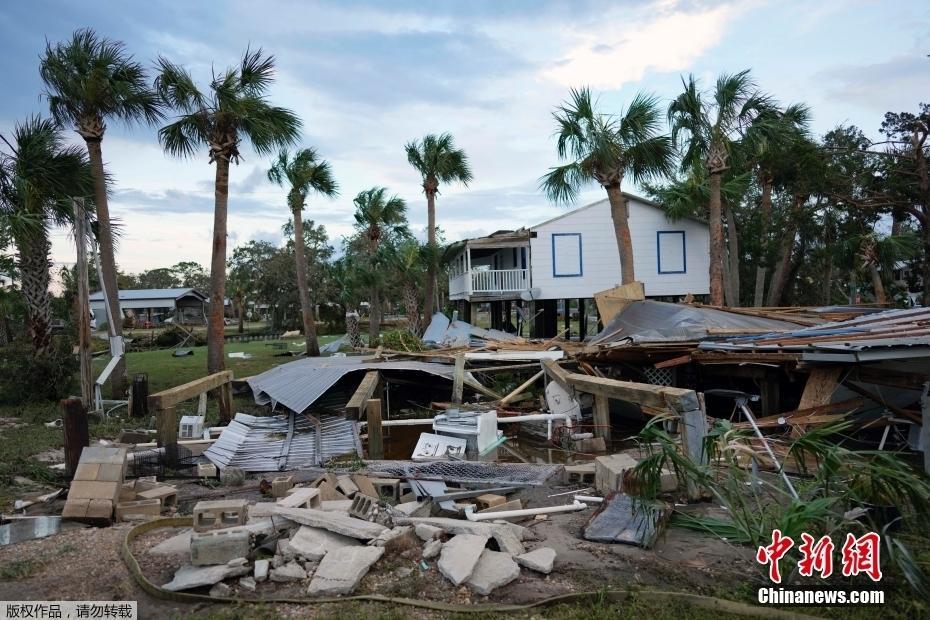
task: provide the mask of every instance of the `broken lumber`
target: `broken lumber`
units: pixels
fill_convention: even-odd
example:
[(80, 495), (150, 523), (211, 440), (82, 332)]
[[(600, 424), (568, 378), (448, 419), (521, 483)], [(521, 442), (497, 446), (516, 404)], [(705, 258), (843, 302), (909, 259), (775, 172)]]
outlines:
[(366, 408), (368, 403), (372, 398), (376, 391), (380, 382), (380, 373), (376, 370), (371, 370), (366, 373), (358, 387), (346, 405), (346, 418), (349, 419), (359, 420), (363, 418), (366, 412)]

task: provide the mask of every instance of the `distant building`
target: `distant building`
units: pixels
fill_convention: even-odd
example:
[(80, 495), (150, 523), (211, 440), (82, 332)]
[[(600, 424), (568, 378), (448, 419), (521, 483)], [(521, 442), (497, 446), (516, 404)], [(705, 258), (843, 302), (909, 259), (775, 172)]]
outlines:
[[(140, 320), (148, 321), (154, 324), (159, 324), (170, 318), (175, 322), (185, 324), (202, 324), (206, 323), (205, 304), (207, 296), (193, 288), (173, 288), (171, 289), (132, 289), (119, 291), (119, 301), (121, 310), (124, 316), (133, 316)], [(91, 293), (89, 299), (91, 308), (98, 323), (102, 324), (106, 322), (106, 313), (102, 291)]]
[[(492, 325), (503, 328), (508, 327), (495, 319), (501, 315), (510, 317), (509, 307), (516, 301), (534, 303), (538, 337), (554, 335), (558, 300), (562, 300), (563, 314), (567, 299), (577, 300), (578, 312), (584, 316), (584, 300), (591, 300), (595, 293), (618, 286), (621, 282), (621, 266), (609, 203), (606, 198), (536, 225), (514, 231), (498, 231), (486, 237), (466, 240), (456, 245), (449, 278), (449, 299), (458, 302), (461, 318), (469, 320), (473, 303), (491, 302)], [(670, 221), (661, 205), (626, 193), (636, 280), (643, 283), (646, 297), (662, 298), (709, 294), (709, 230), (706, 222), (693, 218)]]

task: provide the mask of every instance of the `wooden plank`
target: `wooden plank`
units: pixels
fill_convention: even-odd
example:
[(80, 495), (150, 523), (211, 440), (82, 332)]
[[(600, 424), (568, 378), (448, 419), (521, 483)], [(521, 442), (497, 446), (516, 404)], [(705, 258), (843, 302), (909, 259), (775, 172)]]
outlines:
[(175, 465), (177, 458), (178, 425), (175, 408), (172, 406), (156, 409), (156, 442), (158, 446), (164, 448), (166, 460), (170, 465)]
[(511, 402), (519, 395), (532, 385), (545, 374), (543, 370), (541, 370), (518, 387), (500, 401), (500, 405), (505, 405)]
[(569, 382), (568, 378), (571, 373), (563, 368), (553, 360), (543, 360), (541, 364), (549, 379), (554, 381), (560, 385), (565, 390), (570, 393), (572, 392), (572, 387)]
[(149, 406), (153, 409), (162, 409), (175, 406), (179, 403), (198, 396), (203, 392), (213, 390), (233, 380), (233, 371), (226, 370), (154, 394), (149, 396)]
[(80, 399), (65, 399), (60, 401), (63, 425), (65, 463), (68, 474), (74, 476), (83, 448), (89, 445), (89, 432), (87, 410)]
[(352, 419), (359, 420), (364, 418), (366, 411), (367, 404), (372, 398), (380, 382), (380, 373), (376, 370), (371, 370), (366, 373), (355, 392), (348, 402), (346, 408), (346, 419)]
[(669, 407), (679, 412), (690, 410), (697, 406), (696, 396), (693, 390), (617, 380), (608, 378), (594, 377), (573, 373), (567, 373), (567, 382), (579, 391), (608, 397), (657, 408)]
[(676, 357), (659, 362), (653, 365), (657, 369), (668, 368), (686, 364), (691, 362), (691, 355), (689, 352), (688, 354)]
[(641, 300), (645, 299), (643, 283), (637, 281), (606, 290), (594, 293), (594, 299), (600, 320), (606, 324), (628, 304), (632, 301)]
[(465, 365), (465, 357), (463, 353), (458, 353), (455, 357), (454, 371), (453, 376), (452, 403), (455, 404), (462, 404), (464, 383)]
[[(692, 462), (701, 467), (707, 465), (708, 457), (705, 448), (705, 439), (707, 432), (707, 421), (703, 406), (683, 413), (680, 424), (682, 449)], [(687, 494), (690, 501), (699, 501), (701, 497), (701, 489), (689, 479), (687, 483)]]
[(909, 372), (864, 366), (859, 366), (852, 371), (850, 377), (858, 381), (892, 387), (915, 390), (922, 390), (924, 385), (930, 378), (927, 374)]
[(384, 454), (382, 427), (382, 413), (381, 408), (382, 404), (380, 399), (369, 399), (366, 406), (367, 416), (368, 450), (370, 459), (384, 459)]
[(595, 394), (594, 421), (595, 426), (594, 431), (595, 437), (602, 437), (607, 444), (611, 441), (611, 433), (609, 409), (609, 401), (607, 397), (601, 394)]

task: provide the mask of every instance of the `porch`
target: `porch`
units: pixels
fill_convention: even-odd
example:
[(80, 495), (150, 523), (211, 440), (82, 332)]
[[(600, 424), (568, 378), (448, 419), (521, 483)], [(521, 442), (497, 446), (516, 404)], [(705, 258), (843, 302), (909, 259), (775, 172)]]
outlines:
[(501, 231), (488, 237), (461, 242), (458, 252), (452, 260), (449, 275), (449, 300), (485, 301), (492, 300), (519, 299), (522, 292), (531, 288), (529, 245), (529, 232), (525, 231)]

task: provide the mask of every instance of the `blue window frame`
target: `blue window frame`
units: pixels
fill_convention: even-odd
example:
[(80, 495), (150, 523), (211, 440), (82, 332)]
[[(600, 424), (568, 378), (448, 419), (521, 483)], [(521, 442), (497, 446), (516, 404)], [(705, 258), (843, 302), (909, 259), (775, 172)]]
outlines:
[[(552, 257), (552, 267), (553, 277), (579, 277), (583, 276), (583, 254), (582, 237), (581, 233), (554, 233), (551, 235)], [(577, 271), (573, 271), (559, 272), (556, 251), (557, 238), (570, 238), (572, 237), (577, 238)], [(570, 243), (571, 239), (566, 239), (563, 241), (559, 241), (560, 246), (566, 242)]]
[[(656, 236), (657, 244), (656, 248), (657, 256), (657, 270), (659, 274), (687, 274), (685, 230), (676, 230), (674, 231), (657, 231)], [(663, 244), (673, 244), (666, 247), (674, 247), (675, 239), (676, 236), (680, 238), (681, 248), (681, 255), (680, 260), (674, 260), (671, 256), (667, 256), (666, 264), (666, 268), (663, 270), (662, 257), (662, 252)]]

